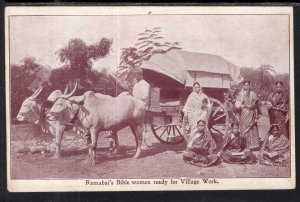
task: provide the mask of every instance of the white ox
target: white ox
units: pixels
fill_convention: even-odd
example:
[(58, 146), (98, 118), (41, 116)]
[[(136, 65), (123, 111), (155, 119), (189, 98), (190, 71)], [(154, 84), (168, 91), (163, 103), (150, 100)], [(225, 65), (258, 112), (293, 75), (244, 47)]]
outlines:
[(43, 88), (41, 87), (35, 91), (30, 97), (26, 98), (23, 102), (16, 118), (19, 121), (27, 121), (31, 123), (39, 123), (39, 121), (41, 113), (41, 103), (38, 103), (36, 99), (41, 92)]
[[(143, 126), (146, 109), (142, 101), (129, 95), (120, 96), (107, 99), (108, 97), (101, 98), (102, 93), (96, 95), (93, 91), (89, 91), (80, 96), (71, 97), (73, 94), (59, 96), (50, 110), (50, 111), (60, 123), (64, 124), (77, 117), (77, 119), (83, 127), (87, 129), (91, 135), (91, 142), (89, 145), (89, 158), (88, 162), (92, 165), (96, 163), (95, 157), (99, 132), (104, 131), (118, 131), (129, 125), (136, 139), (136, 152), (133, 158), (138, 158), (141, 152), (141, 148), (143, 132)], [(59, 146), (63, 133), (56, 133), (57, 146), (56, 150), (59, 151)], [(75, 92), (76, 86), (72, 92)]]
[[(91, 140), (90, 134), (89, 130), (83, 127), (79, 120), (78, 121), (76, 116), (73, 124), (72, 122), (71, 124), (72, 126), (74, 131), (77, 131), (77, 134), (87, 138), (87, 143), (89, 144)], [(119, 146), (117, 132), (115, 131), (108, 131), (109, 135), (108, 134), (108, 138), (110, 138), (110, 151), (113, 151), (117, 153), (119, 150)], [(62, 130), (62, 134), (59, 134), (55, 135), (56, 139), (56, 141), (55, 158), (59, 158), (61, 157), (61, 153), (60, 148), (62, 140), (63, 135), (63, 131)], [(64, 94), (59, 90), (54, 91), (48, 96), (47, 100), (54, 103), (60, 96), (63, 96), (67, 93), (68, 85), (65, 90)], [(95, 96), (102, 99), (110, 99), (114, 98), (112, 96), (99, 93), (95, 93)], [(83, 97), (81, 96), (74, 96), (69, 98), (70, 100), (75, 101), (77, 100), (79, 103), (79, 100)], [(65, 125), (69, 123), (68, 120), (60, 119), (58, 119), (61, 125)], [(117, 96), (122, 96), (129, 95), (129, 93), (125, 91), (121, 93)], [(85, 93), (87, 94), (87, 95), (93, 91), (89, 91)], [(74, 93), (77, 85), (78, 84), (76, 84), (74, 89), (73, 91)]]
[[(43, 108), (42, 103), (37, 100), (38, 95), (40, 94), (43, 89), (43, 87), (41, 87), (35, 91), (30, 97), (26, 98), (22, 104), (22, 105), (16, 118), (19, 121), (25, 121), (41, 125), (43, 132), (50, 132), (53, 136), (57, 137), (56, 133), (62, 133), (66, 129), (66, 125), (62, 125), (55, 117), (51, 115), (51, 113), (46, 112)], [(60, 154), (57, 150), (53, 157), (54, 158), (59, 158)], [(58, 91), (60, 91), (60, 95), (62, 95), (68, 96), (74, 93), (75, 91), (74, 89), (69, 95), (65, 95), (66, 91), (66, 89), (63, 95), (59, 89)], [(56, 140), (56, 144), (61, 144), (57, 142)]]

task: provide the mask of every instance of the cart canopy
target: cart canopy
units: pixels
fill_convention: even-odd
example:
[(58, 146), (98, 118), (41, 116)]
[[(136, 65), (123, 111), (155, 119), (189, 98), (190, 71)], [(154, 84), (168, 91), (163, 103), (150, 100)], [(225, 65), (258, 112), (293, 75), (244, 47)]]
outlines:
[(142, 63), (141, 68), (159, 73), (164, 75), (177, 81), (186, 86), (192, 86), (195, 81), (200, 82), (201, 86), (205, 87), (214, 88), (229, 88), (231, 84), (240, 82), (243, 79), (240, 75), (240, 69), (231, 63), (219, 56), (208, 54), (191, 52), (183, 51), (172, 50), (164, 54), (154, 54), (149, 60)]

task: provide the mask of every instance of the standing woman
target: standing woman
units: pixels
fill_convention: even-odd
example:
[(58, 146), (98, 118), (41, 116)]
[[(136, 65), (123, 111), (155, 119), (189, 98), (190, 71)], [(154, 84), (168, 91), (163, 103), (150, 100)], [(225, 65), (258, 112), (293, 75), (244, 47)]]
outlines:
[(250, 81), (246, 79), (243, 83), (243, 88), (239, 93), (235, 103), (236, 108), (238, 108), (240, 113), (239, 115), (240, 131), (243, 137), (245, 138), (246, 142), (246, 149), (253, 150), (255, 150), (259, 148), (259, 143), (260, 141), (257, 120), (261, 115), (258, 102), (259, 101), (257, 96), (255, 92), (251, 90), (250, 89)]
[[(197, 122), (200, 120), (207, 122), (208, 110), (210, 106), (210, 103), (208, 98), (206, 94), (205, 94), (201, 91), (201, 87), (199, 83), (195, 82), (193, 85), (193, 91), (189, 96), (186, 102), (182, 111), (183, 111), (184, 115), (184, 125), (186, 122), (186, 120), (189, 124), (190, 132), (192, 132), (197, 126)], [(184, 129), (184, 133), (186, 132)]]
[(279, 81), (278, 80), (275, 84), (275, 90), (269, 95), (268, 102), (268, 110), (270, 122), (271, 126), (273, 124), (278, 124), (281, 130), (282, 134), (289, 138), (288, 123), (289, 116), (288, 112), (289, 108), (288, 104), (289, 102), (288, 95), (285, 91), (283, 87), (283, 82)]

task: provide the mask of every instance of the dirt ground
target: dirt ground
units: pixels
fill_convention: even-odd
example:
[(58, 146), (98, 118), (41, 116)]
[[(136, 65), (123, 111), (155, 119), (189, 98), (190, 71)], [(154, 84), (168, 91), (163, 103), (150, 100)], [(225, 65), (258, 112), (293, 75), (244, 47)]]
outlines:
[[(85, 140), (71, 131), (65, 132), (62, 144), (62, 159), (51, 159), (54, 148), (53, 138), (45, 135), (40, 135), (38, 127), (30, 124), (18, 124), (11, 127), (11, 175), (12, 179), (64, 179), (109, 178), (113, 179), (116, 178), (177, 178), (181, 177), (200, 178), (208, 177), (211, 178), (262, 177), (290, 177), (290, 167), (270, 167), (257, 164), (253, 165), (235, 165), (223, 163), (210, 167), (202, 168), (187, 164), (182, 159), (182, 153), (186, 147), (185, 143), (173, 146), (160, 143), (149, 130), (144, 142), (149, 146), (144, 149), (139, 159), (131, 159), (135, 151), (135, 140), (129, 128), (126, 128), (119, 132), (119, 138), (121, 149), (121, 154), (112, 154), (108, 152), (108, 140), (104, 138), (105, 133), (101, 133), (98, 143), (97, 157), (98, 163), (92, 166), (85, 164), (88, 153)], [(263, 138), (267, 131), (269, 126), (269, 121), (266, 115), (266, 111), (263, 110), (264, 115), (259, 121), (259, 129), (261, 138)]]

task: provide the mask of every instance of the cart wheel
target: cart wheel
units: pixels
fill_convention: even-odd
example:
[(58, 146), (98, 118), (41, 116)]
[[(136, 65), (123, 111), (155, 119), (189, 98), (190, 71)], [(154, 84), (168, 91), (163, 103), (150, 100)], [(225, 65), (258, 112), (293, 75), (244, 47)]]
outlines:
[(182, 127), (183, 126), (179, 125), (169, 124), (171, 125), (167, 125), (159, 126), (151, 125), (151, 128), (154, 135), (159, 141), (163, 143), (170, 144), (174, 145), (182, 143), (184, 140), (183, 136)]
[(213, 98), (209, 98), (211, 103), (212, 108), (211, 109), (208, 120), (208, 128), (211, 133), (214, 137), (217, 142), (217, 143), (219, 147), (221, 143), (222, 144), (224, 138), (228, 131), (229, 127), (229, 115), (227, 110), (225, 106), (219, 101)]

